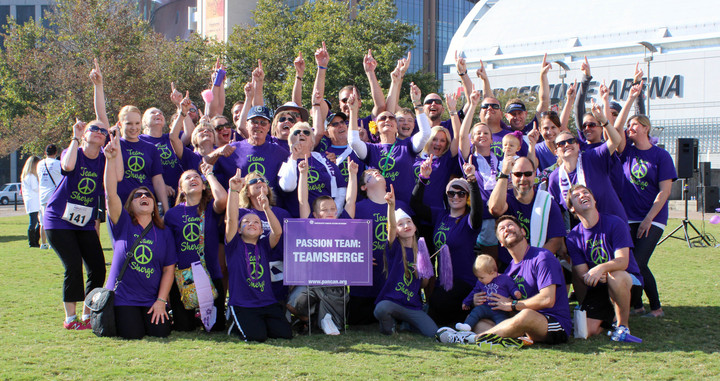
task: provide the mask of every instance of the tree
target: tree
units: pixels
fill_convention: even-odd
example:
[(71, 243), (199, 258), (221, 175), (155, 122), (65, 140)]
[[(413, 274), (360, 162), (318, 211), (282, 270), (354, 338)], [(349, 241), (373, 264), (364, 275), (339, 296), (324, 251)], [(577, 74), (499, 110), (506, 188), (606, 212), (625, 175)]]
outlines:
[(170, 114), (175, 111), (169, 99), (170, 81), (175, 81), (177, 87), (197, 95), (207, 86), (214, 61), (210, 55), (211, 46), (204, 40), (196, 36), (187, 41), (167, 41), (140, 18), (132, 2), (109, 0), (58, 0), (53, 10), (46, 15), (51, 28), (29, 22), (22, 26), (10, 21), (5, 38), (5, 51), (0, 56), (0, 98), (4, 105), (0, 113), (0, 156), (22, 147), (27, 152), (40, 152), (45, 143), (64, 141), (70, 137), (70, 127), (76, 117), (86, 121), (93, 119), (92, 85), (88, 77), (95, 57), (99, 59), (105, 78), (105, 88), (109, 114), (117, 112), (123, 105), (132, 104), (142, 109), (155, 106)]
[[(390, 74), (399, 59), (405, 56), (412, 47), (411, 35), (416, 31), (414, 26), (393, 20), (397, 12), (393, 0), (376, 0), (362, 1), (354, 8), (344, 1), (320, 0), (305, 3), (293, 12), (282, 2), (273, 0), (259, 0), (253, 19), (256, 26), (237, 26), (229, 37), (226, 53), (230, 85), (227, 91), (228, 107), (235, 101), (244, 98), (243, 88), (258, 60), (262, 60), (265, 73), (264, 97), (269, 106), (274, 108), (290, 100), (295, 75), (293, 61), (299, 52), (305, 57), (307, 68), (304, 74), (303, 99), (309, 101), (317, 69), (314, 63), (313, 52), (325, 42), (331, 58), (326, 77), (325, 97), (336, 105), (338, 92), (343, 86), (352, 84), (358, 88), (363, 99), (363, 112), (368, 113), (372, 107), (368, 82), (361, 63), (369, 48), (378, 63), (376, 74), (386, 94), (390, 83)], [(406, 77), (403, 88), (401, 105), (409, 106), (409, 79), (414, 80), (424, 93), (435, 91), (438, 85), (432, 74), (413, 74)]]

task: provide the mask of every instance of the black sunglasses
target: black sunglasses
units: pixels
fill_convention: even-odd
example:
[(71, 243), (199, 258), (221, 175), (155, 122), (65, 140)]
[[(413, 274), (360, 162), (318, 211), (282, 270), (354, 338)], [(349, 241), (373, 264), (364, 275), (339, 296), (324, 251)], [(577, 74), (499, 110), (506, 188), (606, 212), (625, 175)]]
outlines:
[(378, 117), (377, 120), (380, 121), (392, 120), (396, 120), (396, 117), (393, 115), (385, 115)]
[(540, 118), (547, 116), (558, 116), (558, 114), (556, 111), (550, 110), (551, 111), (546, 111), (542, 112), (539, 114)]
[(256, 177), (258, 178), (254, 178), (248, 181), (248, 185), (252, 185), (257, 183), (259, 182), (267, 184), (267, 180), (265, 178), (261, 177)]
[(534, 171), (527, 171), (523, 172), (514, 172), (512, 173), (514, 177), (520, 178), (523, 176), (527, 177), (531, 177), (534, 173)]
[(341, 121), (329, 123), (328, 125), (332, 127), (337, 128), (343, 125), (347, 126), (349, 123), (346, 119), (345, 121)]
[(563, 147), (569, 144), (574, 144), (576, 143), (576, 139), (574, 138), (568, 138), (568, 139), (561, 141), (555, 143), (557, 147)]
[(191, 108), (187, 111), (194, 113), (197, 113), (198, 109), (197, 111), (197, 108)]
[(448, 198), (452, 198), (456, 197), (456, 196), (461, 198), (466, 197), (468, 193), (464, 191), (453, 191), (451, 190), (446, 192)]
[(215, 130), (220, 131), (224, 129), (225, 128), (231, 128), (231, 124), (228, 122), (229, 123), (220, 124), (216, 126), (215, 125)]
[(597, 127), (598, 125), (597, 123), (593, 122), (584, 122), (582, 125), (583, 129), (590, 127)]
[(294, 131), (293, 132), (292, 136), (297, 136), (301, 133), (307, 136), (310, 136), (311, 134), (312, 133), (308, 130), (304, 129), (298, 129)]
[(492, 108), (493, 109), (498, 110), (500, 109), (500, 105), (498, 104), (494, 104), (495, 103), (491, 104), (485, 104), (481, 105), (481, 108), (484, 109)]
[(429, 105), (434, 103), (438, 105), (442, 105), (442, 100), (440, 99), (436, 99), (432, 98), (434, 99), (428, 99), (424, 101), (425, 106), (426, 105)]
[(152, 194), (150, 192), (144, 191), (138, 191), (134, 193), (133, 198), (134, 199), (138, 199), (144, 196), (148, 198), (152, 198)]
[(278, 120), (279, 123), (284, 123), (282, 122), (288, 121), (292, 123), (295, 123), (296, 121), (294, 118), (290, 117), (286, 117), (282, 116), (284, 117), (279, 117)]
[(109, 135), (108, 130), (99, 126), (95, 125), (92, 125), (88, 127), (88, 130), (91, 132), (98, 132), (102, 134), (106, 137), (110, 136)]

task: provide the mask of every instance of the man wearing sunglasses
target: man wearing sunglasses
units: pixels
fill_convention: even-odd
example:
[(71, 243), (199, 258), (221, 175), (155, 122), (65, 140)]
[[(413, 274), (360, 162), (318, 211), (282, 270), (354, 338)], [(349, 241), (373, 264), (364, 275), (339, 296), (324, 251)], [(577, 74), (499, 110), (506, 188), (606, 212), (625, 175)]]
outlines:
[[(497, 183), (488, 201), (488, 207), (491, 214), (496, 217), (506, 214), (516, 217), (526, 233), (526, 237), (532, 246), (544, 248), (556, 255), (565, 253), (564, 240), (566, 233), (563, 217), (559, 206), (549, 193), (535, 188), (535, 173), (536, 169), (531, 160), (525, 157), (516, 158), (505, 158), (501, 172), (498, 176)], [(505, 263), (509, 263), (510, 257), (505, 249), (501, 248), (498, 255), (500, 260)], [(508, 190), (508, 181), (512, 176), (512, 189)]]

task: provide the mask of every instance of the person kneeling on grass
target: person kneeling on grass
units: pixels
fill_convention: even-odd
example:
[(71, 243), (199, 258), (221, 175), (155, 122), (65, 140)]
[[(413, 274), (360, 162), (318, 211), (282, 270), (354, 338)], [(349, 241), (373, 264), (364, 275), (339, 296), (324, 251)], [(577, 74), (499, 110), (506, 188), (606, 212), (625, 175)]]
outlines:
[(513, 259), (504, 273), (514, 279), (524, 299), (518, 301), (496, 294), (475, 293), (474, 304), (481, 304), (488, 300), (493, 309), (514, 312), (513, 316), (496, 325), (487, 320), (482, 320), (474, 327), (474, 331), (481, 333), (476, 336), (463, 332), (459, 332), (447, 327), (439, 329), (435, 337), (442, 342), (455, 342), (476, 343), (482, 347), (498, 345), (508, 347), (523, 347), (525, 340), (518, 339), (525, 335), (531, 342), (541, 342), (547, 344), (555, 344), (567, 342), (572, 325), (568, 304), (567, 291), (560, 263), (552, 253), (544, 249), (530, 246), (525, 238), (525, 232), (516, 217), (504, 215), (497, 219), (496, 231), (497, 237), (502, 246), (507, 249)]
[(408, 214), (401, 209), (395, 210), (395, 198), (393, 184), (385, 197), (388, 205), (387, 220), (389, 253), (387, 279), (376, 300), (374, 315), (380, 323), (381, 333), (388, 335), (396, 332), (396, 322), (407, 322), (411, 327), (411, 331), (418, 331), (425, 336), (432, 337), (437, 330), (437, 325), (423, 309), (420, 289), (427, 286), (429, 278), (433, 275), (428, 253), (424, 253), (424, 269), (418, 269), (423, 254), (419, 252), (416, 234), (416, 227)]
[(239, 222), (239, 195), (245, 183), (239, 168), (236, 173), (230, 180), (230, 192), (227, 205), (225, 249), (228, 274), (230, 328), (229, 333), (237, 333), (242, 340), (263, 342), (270, 338), (292, 339), (292, 332), (290, 326), (284, 316), (281, 305), (277, 301), (272, 290), (268, 258), (272, 249), (277, 245), (282, 234), (282, 227), (272, 210), (266, 195), (260, 194), (257, 199), (267, 217), (271, 231), (269, 235), (260, 237), (263, 233), (262, 222), (258, 215), (252, 212), (245, 214)]
[(497, 265), (494, 258), (486, 254), (482, 254), (477, 257), (473, 266), (473, 271), (478, 280), (475, 286), (468, 296), (462, 302), (462, 310), (472, 310), (463, 323), (457, 323), (455, 328), (459, 331), (471, 331), (474, 326), (482, 319), (489, 319), (498, 324), (509, 317), (509, 313), (505, 311), (493, 309), (488, 299), (484, 304), (474, 305), (474, 295), (481, 292), (489, 295), (496, 294), (517, 300), (522, 297), (518, 287), (510, 277), (504, 274), (498, 274), (497, 269)]
[(615, 320), (615, 331), (629, 333), (628, 323), (630, 310), (630, 303), (632, 292), (639, 296), (642, 292), (642, 277), (632, 251), (633, 243), (628, 226), (622, 219), (613, 215), (598, 212), (594, 195), (590, 189), (577, 183), (567, 192), (566, 201), (569, 211), (577, 215), (580, 222), (567, 236), (567, 246), (573, 265), (573, 283), (576, 295), (581, 302), (582, 309), (588, 312), (587, 326), (589, 335), (597, 335), (610, 328)]

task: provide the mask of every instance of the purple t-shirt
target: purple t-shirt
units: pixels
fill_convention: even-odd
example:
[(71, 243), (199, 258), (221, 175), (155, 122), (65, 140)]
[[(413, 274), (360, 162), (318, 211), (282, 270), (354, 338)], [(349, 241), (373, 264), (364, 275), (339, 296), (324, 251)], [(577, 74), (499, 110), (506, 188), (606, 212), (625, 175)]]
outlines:
[[(200, 255), (203, 254), (211, 279), (222, 279), (222, 274), (218, 257), (219, 242), (218, 221), (222, 216), (214, 212), (213, 208), (214, 200), (205, 207), (203, 222), (198, 212), (198, 205), (188, 206), (183, 202), (167, 211), (164, 218), (166, 226), (172, 231), (175, 241), (175, 246), (177, 250), (178, 268), (183, 269), (190, 267), (193, 262), (200, 260)], [(201, 224), (204, 224), (204, 230), (200, 229)], [(203, 246), (201, 246), (201, 234)]]
[[(331, 184), (332, 178), (335, 178), (337, 188), (344, 188), (348, 186), (344, 178), (341, 174), (341, 171), (335, 163), (325, 158), (325, 165), (312, 156), (308, 156), (308, 162), (309, 166), (308, 173), (308, 199), (309, 205), (313, 204), (314, 200), (321, 196), (332, 196), (331, 189)], [(285, 198), (285, 207), (292, 216), (299, 217), (299, 205), (297, 193), (297, 187), (294, 191), (286, 192)], [(305, 159), (297, 159), (295, 165), (300, 162)], [(330, 172), (326, 169), (329, 168)]]
[[(610, 175), (613, 168), (613, 160), (606, 143), (604, 143), (581, 153), (586, 186), (592, 191), (597, 203), (598, 212), (610, 214), (617, 216), (624, 220), (628, 220), (625, 211), (611, 182)], [(559, 176), (560, 166), (549, 176), (548, 186), (548, 190), (558, 204), (567, 209), (565, 201), (566, 192), (561, 192), (560, 183), (566, 184)], [(577, 169), (567, 174), (571, 184), (567, 184), (568, 190), (573, 184), (577, 183)]]
[[(403, 248), (398, 239), (396, 239), (388, 250), (394, 253), (388, 257), (392, 257), (392, 263), (389, 262), (389, 266), (388, 277), (375, 302), (376, 304), (383, 300), (387, 300), (413, 310), (422, 310), (422, 300), (420, 295), (420, 291), (422, 280), (418, 278), (414, 270), (414, 264), (415, 262), (412, 248)], [(410, 272), (406, 275), (402, 255), (404, 249)]]
[[(95, 230), (94, 221), (96, 217), (99, 200), (104, 193), (104, 178), (105, 156), (101, 149), (96, 159), (89, 159), (81, 148), (78, 148), (76, 164), (73, 171), (61, 171), (63, 177), (59, 179), (58, 187), (50, 197), (43, 218), (43, 228), (50, 229)], [(85, 226), (78, 226), (62, 219), (69, 202), (70, 203), (94, 209), (87, 218), (81, 219), (80, 223), (85, 222)], [(67, 154), (67, 150), (62, 153), (63, 157)]]
[(228, 271), (228, 279), (229, 298), (228, 305), (251, 308), (268, 306), (277, 303), (271, 287), (268, 257), (270, 250), (269, 238), (259, 238), (256, 245), (248, 244), (243, 241), (240, 235), (236, 234), (231, 241), (226, 243), (226, 259)]
[(268, 135), (267, 140), (271, 142), (273, 144), (280, 146), (280, 147), (285, 149), (289, 154), (290, 152), (289, 141), (280, 139), (277, 137)]
[(250, 144), (246, 139), (240, 142), (231, 143), (236, 149), (229, 157), (220, 157), (215, 165), (216, 176), (222, 185), (227, 188), (229, 183), (229, 179), (235, 175), (237, 168), (241, 168), (243, 176), (251, 172), (257, 171), (268, 179), (270, 187), (274, 189), (278, 189), (278, 179), (277, 175), (282, 164), (286, 160), (289, 155), (288, 151), (281, 147), (266, 140), (262, 145), (255, 146)]
[(200, 165), (204, 157), (200, 154), (187, 147), (183, 147), (183, 154), (180, 160), (181, 167), (185, 170), (189, 170), (194, 169), (192, 170), (200, 171)]
[[(158, 296), (164, 266), (177, 264), (177, 258), (174, 239), (171, 230), (167, 228), (163, 229), (153, 226), (143, 238), (135, 250), (115, 294), (115, 305), (151, 307)], [(140, 235), (144, 229), (141, 225), (133, 223), (129, 214), (123, 209), (117, 223), (113, 224), (110, 219), (110, 226), (115, 239), (113, 260), (105, 288), (113, 288), (117, 277), (125, 260), (126, 253)]]
[[(473, 153), (471, 156), (472, 163), (476, 169), (475, 175), (484, 205), (486, 205), (497, 181), (496, 177), (499, 172), (499, 169), (493, 165), (497, 166), (501, 161), (495, 157), (496, 161), (493, 163), (494, 155), (491, 154), (486, 157)], [(477, 164), (481, 157), (488, 165), (487, 169), (489, 169), (488, 174), (487, 172), (485, 178), (481, 172), (481, 167)], [(488, 208), (484, 206), (482, 219), (494, 219), (495, 217), (490, 213)], [(461, 167), (465, 163), (464, 156), (461, 152), (458, 156), (459, 167)]]
[[(498, 274), (491, 282), (486, 285), (479, 281), (476, 281), (474, 288), (463, 301), (462, 304), (474, 308), (473, 297), (475, 293), (483, 292), (487, 294), (488, 296), (492, 294), (497, 294), (508, 298), (515, 299), (514, 296), (515, 292), (520, 290), (511, 277), (505, 274)], [(487, 299), (483, 304), (491, 307), (491, 300)]]
[(140, 140), (147, 142), (155, 146), (158, 151), (160, 157), (162, 168), (162, 174), (165, 184), (174, 188), (177, 188), (180, 177), (184, 170), (170, 143), (169, 134), (164, 134), (159, 138), (148, 135), (142, 134), (139, 137)]
[[(350, 287), (351, 291), (351, 295), (362, 297), (376, 297), (385, 283), (385, 278), (383, 275), (383, 268), (384, 264), (383, 255), (385, 253), (389, 267), (391, 260), (392, 251), (387, 248), (387, 204), (378, 204), (369, 199), (365, 199), (357, 203), (356, 210), (355, 219), (366, 219), (371, 221), (373, 242), (372, 242), (374, 266), (373, 267), (373, 286), (356, 286)], [(396, 203), (396, 209), (402, 209), (411, 216), (413, 213), (408, 204), (398, 200)]]
[(573, 266), (587, 264), (591, 268), (615, 259), (615, 251), (626, 247), (629, 248), (629, 260), (626, 271), (636, 277), (642, 282), (643, 280), (633, 254), (634, 245), (627, 222), (613, 215), (600, 213), (599, 220), (590, 230), (580, 224), (576, 225), (567, 236), (566, 243), (569, 255), (572, 259)]
[(545, 142), (540, 142), (535, 145), (535, 153), (539, 163), (539, 167), (538, 167), (541, 171), (557, 163), (557, 157), (554, 152), (549, 149)]
[(439, 250), (443, 245), (447, 244), (449, 249), (452, 262), (453, 272), (453, 278), (463, 280), (468, 286), (472, 286), (477, 280), (473, 273), (472, 269), (476, 256), (473, 250), (477, 237), (481, 230), (482, 226), (470, 227), (470, 213), (457, 217), (451, 217), (449, 211), (442, 208), (432, 208), (432, 220), (434, 226), (433, 235), (433, 242), (435, 250)]
[(387, 190), (389, 191), (391, 183), (394, 187), (394, 191), (397, 199), (408, 204), (415, 184), (415, 176), (413, 170), (413, 165), (416, 154), (413, 149), (411, 139), (404, 140), (398, 140), (393, 144), (377, 144), (365, 143), (367, 148), (367, 155), (364, 161), (368, 168), (376, 168), (380, 170), (387, 182)]
[(359, 184), (360, 178), (366, 167), (362, 161), (357, 156), (353, 150), (349, 146), (336, 146), (329, 144), (324, 150), (320, 150), (316, 149), (316, 151), (324, 155), (326, 151), (327, 152), (334, 153), (338, 159), (347, 150), (345, 149), (349, 150), (349, 154), (346, 157), (338, 166), (341, 174), (346, 184), (349, 182), (349, 174), (347, 166), (348, 164), (348, 158), (358, 164), (358, 173), (357, 177), (358, 181), (357, 184)]
[[(511, 131), (505, 129), (501, 129), (498, 133), (492, 133), (492, 137), (493, 141), (491, 145), (491, 152), (495, 154), (498, 160), (503, 160), (504, 156), (502, 144), (502, 140), (504, 136), (511, 133)], [(524, 139), (521, 139), (521, 146), (516, 155), (523, 157), (527, 156), (528, 150), (528, 146)]]
[[(677, 180), (677, 173), (670, 154), (666, 151), (654, 145), (649, 150), (639, 150), (633, 145), (627, 145), (621, 155), (625, 179), (622, 190), (622, 201), (629, 221), (642, 221), (650, 210), (655, 199), (660, 190), (660, 182), (667, 180)], [(668, 217), (668, 205), (667, 200), (664, 206), (652, 221), (666, 226)]]
[[(424, 205), (436, 208), (444, 208), (444, 198), (446, 186), (452, 174), (457, 172), (459, 168), (457, 156), (452, 156), (451, 152), (449, 151), (439, 157), (434, 157), (432, 163), (432, 171), (429, 180), (425, 181), (426, 185), (423, 200)], [(428, 155), (422, 154), (415, 158), (413, 169), (414, 176), (413, 183), (417, 181), (422, 163), (427, 159)]]
[(137, 142), (130, 142), (121, 137), (120, 141), (124, 165), (124, 173), (122, 181), (118, 182), (117, 192), (123, 205), (131, 191), (141, 186), (145, 186), (156, 194), (152, 182), (153, 175), (163, 174), (160, 154), (157, 148), (151, 144), (141, 140)]
[(540, 290), (551, 285), (556, 285), (554, 305), (549, 308), (538, 310), (539, 313), (555, 318), (569, 336), (572, 332), (572, 325), (565, 281), (560, 263), (551, 252), (541, 248), (529, 247), (522, 261), (516, 264), (513, 259), (504, 273), (511, 277), (517, 285), (524, 299), (537, 295)]

